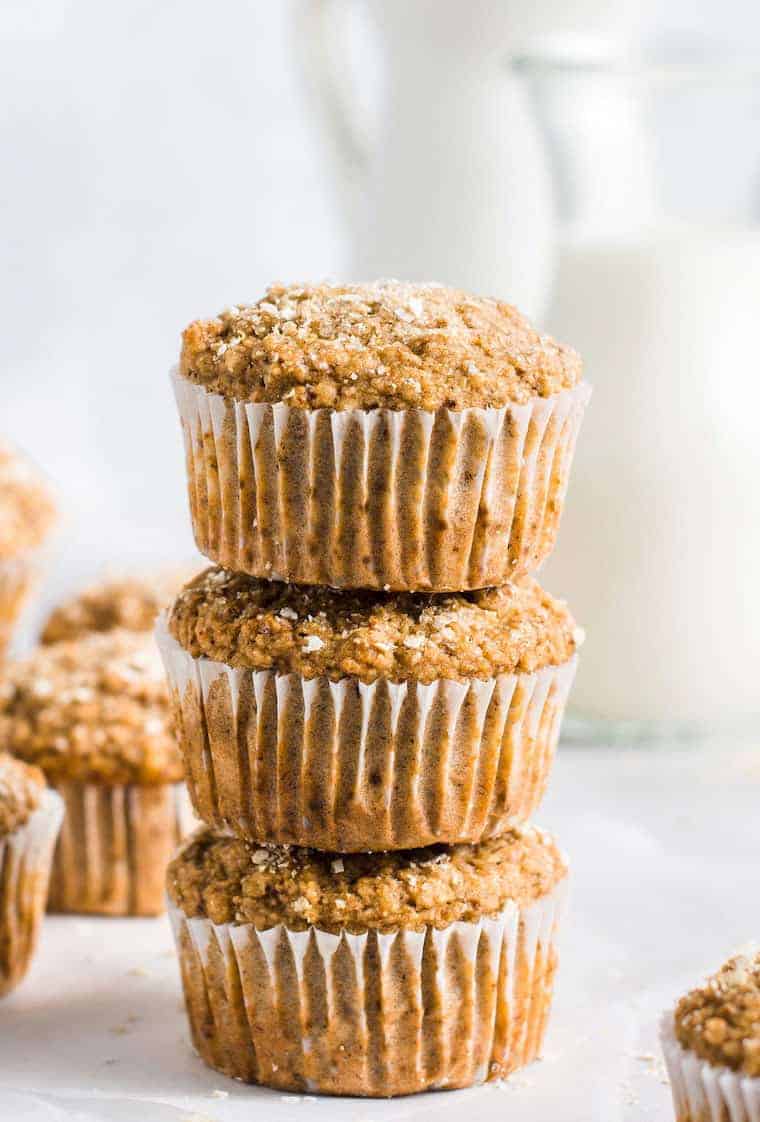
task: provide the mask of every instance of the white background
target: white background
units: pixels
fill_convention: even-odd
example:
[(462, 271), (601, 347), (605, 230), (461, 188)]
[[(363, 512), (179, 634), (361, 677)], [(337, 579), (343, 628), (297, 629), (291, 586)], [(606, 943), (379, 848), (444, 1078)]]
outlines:
[[(348, 252), (328, 169), (292, 52), (293, 1), (7, 0), (0, 4), (0, 246), (0, 431), (27, 447), (55, 480), (70, 515), (49, 596), (107, 562), (119, 564), (185, 555), (191, 551), (178, 427), (166, 377), (187, 321), (259, 295), (267, 281), (342, 275)], [(638, 753), (619, 758), (580, 754), (561, 763), (548, 805), (546, 825), (557, 825), (578, 869), (576, 904), (568, 935), (553, 1049), (555, 1058), (504, 1097), (451, 1097), (464, 1116), (493, 1114), (576, 1122), (668, 1119), (667, 1091), (639, 1055), (655, 1053), (654, 1022), (661, 1004), (758, 928), (756, 774), (752, 760), (657, 756)], [(0, 1017), (0, 1085), (71, 1092), (97, 1089), (117, 1098), (140, 1091), (154, 1106), (126, 1109), (118, 1118), (250, 1118), (303, 1116), (278, 1098), (232, 1086), (202, 1068), (186, 1047), (177, 978), (163, 922), (125, 925), (58, 920), (49, 925), (30, 979), (3, 1007)], [(696, 33), (751, 47), (760, 45), (760, 6), (753, 1), (665, 0), (647, 7), (647, 33), (657, 40)], [(428, 1098), (386, 1107), (340, 1108), (345, 1119), (438, 1116), (441, 1102)], [(565, 1072), (576, 1080), (569, 1098), (559, 1083)], [(230, 1100), (213, 1100), (211, 1090), (230, 1086)], [(0, 1117), (22, 1118), (18, 1099)], [(90, 999), (86, 1017), (71, 996)], [(156, 1099), (174, 1104), (162, 1114)]]
[[(102, 563), (186, 555), (191, 547), (184, 495), (179, 435), (166, 375), (177, 354), (180, 330), (190, 319), (257, 296), (269, 280), (340, 276), (346, 266), (346, 244), (327, 164), (293, 51), (293, 24), (302, 10), (297, 0), (235, 0), (113, 3), (100, 0), (6, 0), (0, 7), (0, 146), (2, 152), (0, 309), (0, 432), (27, 446), (58, 483), (70, 516), (55, 583), (58, 589)], [(640, 5), (645, 33), (654, 40), (706, 36), (745, 47), (760, 43), (760, 8), (750, 0), (671, 2)]]

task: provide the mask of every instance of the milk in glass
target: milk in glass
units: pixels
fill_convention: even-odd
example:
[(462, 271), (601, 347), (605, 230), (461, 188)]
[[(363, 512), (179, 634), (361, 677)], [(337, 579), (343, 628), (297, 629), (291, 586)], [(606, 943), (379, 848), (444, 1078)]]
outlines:
[(584, 716), (620, 720), (671, 722), (731, 722), (760, 712), (760, 231), (698, 226), (665, 226), (618, 239), (583, 237), (568, 240), (562, 249), (548, 329), (580, 350), (594, 394), (580, 440), (556, 551), (541, 578), (567, 600), (587, 632), (573, 696), (574, 708)]

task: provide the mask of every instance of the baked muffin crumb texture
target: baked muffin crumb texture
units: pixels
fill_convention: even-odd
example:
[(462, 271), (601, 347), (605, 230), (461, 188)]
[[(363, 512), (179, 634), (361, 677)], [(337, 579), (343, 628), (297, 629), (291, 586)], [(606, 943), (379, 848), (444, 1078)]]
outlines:
[(333, 932), (347, 929), (351, 931), (442, 928), (456, 921), (474, 922), (482, 917), (497, 914), (512, 900), (523, 904), (548, 894), (566, 874), (566, 864), (551, 838), (532, 827), (512, 829), (493, 839), (474, 845), (434, 846), (423, 849), (378, 853), (336, 854), (298, 847), (264, 845), (236, 838), (204, 828), (197, 832), (169, 865), (168, 884), (171, 898), (188, 917), (203, 916), (216, 923), (251, 924), (261, 931), (280, 923), (295, 931), (312, 926)]
[(113, 576), (90, 586), (55, 608), (46, 622), (41, 638), (43, 645), (79, 638), (92, 632), (106, 632), (121, 628), (137, 632), (146, 632), (152, 629), (159, 612), (190, 577), (190, 572), (171, 569), (150, 574)]
[(55, 505), (49, 488), (43, 476), (30, 460), (0, 439), (0, 560), (11, 558), (24, 551), (38, 547), (47, 535), (55, 519)]
[(169, 728), (167, 689), (158, 652), (152, 636), (118, 630), (40, 648), (26, 659), (8, 667), (0, 684), (0, 735), (3, 745), (16, 756), (41, 767), (51, 782), (62, 780), (90, 781), (116, 785), (129, 783), (150, 784), (174, 782), (183, 778), (181, 755)]
[(39, 807), (45, 786), (44, 774), (36, 767), (30, 766), (6, 753), (0, 753), (0, 838), (4, 838), (25, 824)]
[(438, 679), (487, 679), (501, 673), (531, 673), (549, 665), (560, 665), (571, 658), (583, 637), (563, 602), (554, 599), (530, 578), (507, 586), (464, 593), (430, 594), (345, 591), (264, 581), (214, 567), (201, 574), (177, 596), (169, 616), (170, 633), (193, 657), (205, 657), (237, 667), (299, 674), (304, 677), (355, 678), (367, 683), (383, 678), (393, 681), (415, 680), (426, 684)]
[(295, 408), (460, 410), (470, 407), (499, 407), (557, 393), (578, 383), (582, 365), (575, 351), (534, 330), (515, 307), (494, 299), (478, 297), (436, 284), (414, 284), (388, 280), (367, 284), (272, 285), (258, 302), (228, 308), (216, 318), (194, 322), (184, 331), (179, 373), (189, 380), (236, 400), (252, 402), (283, 402)]
[(725, 1066), (751, 1077), (760, 1076), (760, 950), (754, 948), (751, 952), (735, 955), (704, 983), (678, 1001), (674, 1017), (676, 1037), (681, 1045), (714, 1066)]

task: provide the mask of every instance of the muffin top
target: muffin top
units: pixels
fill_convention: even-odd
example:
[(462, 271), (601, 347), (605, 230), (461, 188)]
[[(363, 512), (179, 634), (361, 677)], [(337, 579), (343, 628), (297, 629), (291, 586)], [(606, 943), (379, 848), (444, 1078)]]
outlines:
[(344, 285), (329, 284), (272, 286), (257, 303), (229, 308), (213, 319), (196, 321), (184, 331), (179, 372), (187, 379), (236, 400), (250, 402), (284, 402), (295, 408), (460, 410), (469, 407), (497, 407), (551, 395), (575, 385), (581, 379), (581, 361), (575, 351), (534, 330), (515, 307), (497, 300), (475, 296), (439, 285), (380, 281), (368, 284)]
[(572, 656), (582, 636), (564, 604), (552, 598), (529, 578), (500, 588), (439, 595), (402, 592), (344, 591), (261, 580), (213, 567), (198, 576), (178, 596), (169, 614), (169, 632), (194, 658), (203, 656), (236, 667), (298, 674), (306, 678), (325, 676), (333, 680), (352, 676), (368, 684), (382, 677), (394, 681), (414, 680), (427, 684), (442, 677), (451, 680), (486, 679), (501, 673), (532, 672), (549, 665), (560, 665)]
[(472, 922), (501, 911), (509, 900), (524, 904), (547, 894), (566, 875), (567, 867), (552, 839), (534, 828), (517, 828), (477, 845), (440, 846), (385, 853), (334, 854), (298, 847), (259, 845), (203, 828), (194, 834), (170, 864), (167, 878), (170, 897), (188, 917), (204, 916), (216, 923), (254, 924), (259, 931), (281, 923), (296, 931), (312, 925), (330, 931), (349, 931), (442, 928), (458, 920)]
[(183, 773), (181, 755), (169, 729), (168, 698), (161, 663), (152, 636), (118, 630), (40, 648), (30, 657), (9, 667), (0, 686), (0, 741), (17, 757), (39, 766), (51, 781), (72, 780), (114, 785), (130, 783), (149, 785), (181, 780)]
[(0, 558), (10, 558), (27, 549), (33, 549), (41, 544), (51, 527), (55, 517), (55, 505), (49, 488), (41, 474), (27, 458), (4, 442), (0, 441)]
[(45, 786), (44, 774), (37, 768), (26, 764), (3, 752), (0, 756), (0, 837), (4, 838), (26, 823), (39, 806)]
[(760, 1076), (760, 951), (755, 950), (751, 953), (735, 955), (702, 985), (689, 993), (679, 1001), (675, 1013), (675, 1033), (681, 1045), (712, 1065), (725, 1066), (749, 1076)]
[(151, 632), (159, 612), (171, 599), (188, 579), (190, 575), (186, 570), (160, 570), (152, 575), (125, 575), (102, 581), (87, 588), (77, 595), (54, 609), (46, 623), (40, 640), (44, 645), (79, 638), (92, 632), (106, 632), (121, 628), (137, 632)]

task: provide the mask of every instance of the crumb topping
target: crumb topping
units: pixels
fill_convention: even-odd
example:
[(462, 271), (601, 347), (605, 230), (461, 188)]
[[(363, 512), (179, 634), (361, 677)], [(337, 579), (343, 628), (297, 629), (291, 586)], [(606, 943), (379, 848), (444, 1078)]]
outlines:
[(152, 631), (157, 616), (189, 578), (190, 572), (178, 570), (163, 570), (150, 575), (126, 575), (103, 581), (88, 588), (56, 608), (49, 617), (42, 633), (41, 642), (47, 644), (78, 638), (93, 632), (106, 632), (121, 628), (137, 632)]
[(39, 766), (50, 780), (94, 781), (113, 785), (131, 783), (147, 785), (178, 781), (183, 777), (181, 754), (169, 730), (168, 695), (160, 659), (152, 637), (120, 630), (38, 648), (30, 657), (8, 667), (0, 687), (0, 737), (4, 746), (17, 757)]
[(26, 823), (39, 806), (45, 786), (44, 774), (37, 768), (29, 766), (5, 753), (0, 753), (0, 837), (6, 837)]
[(553, 840), (533, 827), (516, 829), (477, 845), (436, 846), (404, 851), (337, 855), (304, 848), (256, 844), (203, 828), (190, 839), (169, 866), (167, 879), (170, 897), (189, 917), (204, 916), (216, 923), (252, 924), (261, 931), (282, 922), (293, 931), (315, 926), (328, 931), (348, 931), (442, 928), (458, 920), (470, 922), (500, 912), (510, 900), (525, 903), (546, 895), (566, 875), (567, 867)]
[(368, 683), (382, 677), (394, 681), (414, 680), (427, 684), (437, 679), (490, 678), (499, 673), (533, 672), (548, 665), (559, 665), (574, 655), (579, 632), (565, 605), (549, 596), (532, 578), (501, 587), (455, 594), (433, 594), (338, 590), (265, 581), (213, 567), (198, 576), (177, 596), (169, 616), (169, 632), (194, 657), (205, 657), (237, 667), (299, 674), (306, 678), (325, 676), (333, 680), (351, 676)]
[(715, 1066), (725, 1066), (753, 1077), (760, 1076), (760, 951), (755, 950), (750, 953), (735, 955), (701, 986), (693, 990), (679, 1001), (675, 1013), (675, 1032), (681, 1045)]
[(55, 505), (49, 489), (42, 475), (29, 459), (0, 440), (0, 558), (9, 558), (27, 549), (33, 549), (40, 545), (53, 524), (55, 516)]
[(380, 281), (368, 284), (274, 285), (256, 303), (228, 308), (214, 319), (195, 321), (184, 331), (179, 370), (185, 378), (241, 402), (284, 402), (300, 409), (459, 409), (523, 403), (536, 396), (546, 397), (573, 386), (581, 379), (581, 361), (575, 351), (534, 330), (515, 307), (494, 299), (478, 297), (440, 285)]

